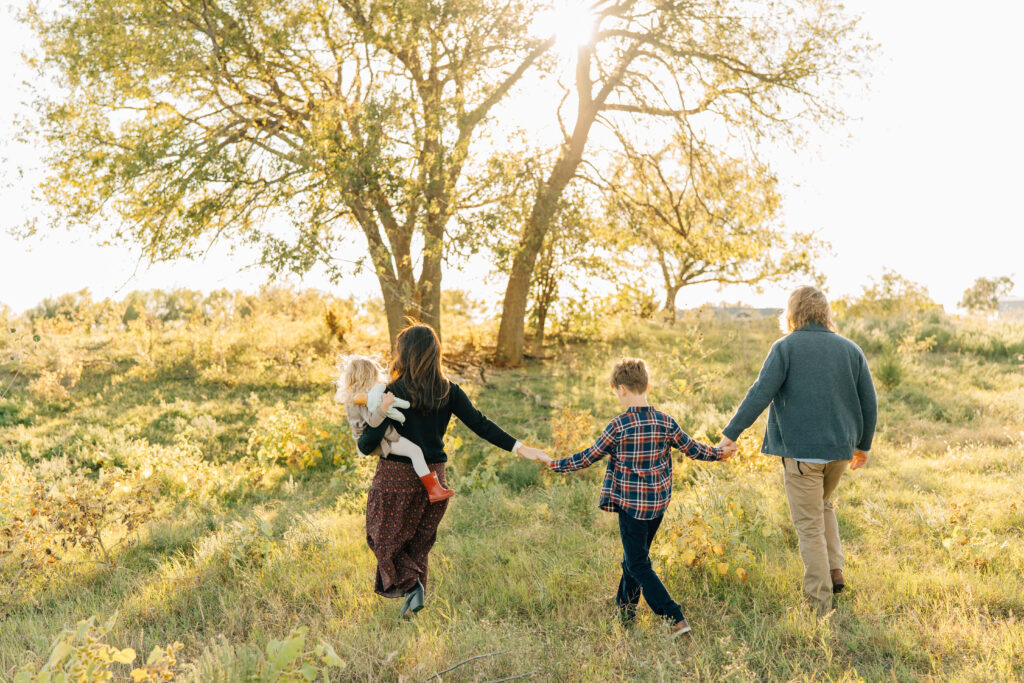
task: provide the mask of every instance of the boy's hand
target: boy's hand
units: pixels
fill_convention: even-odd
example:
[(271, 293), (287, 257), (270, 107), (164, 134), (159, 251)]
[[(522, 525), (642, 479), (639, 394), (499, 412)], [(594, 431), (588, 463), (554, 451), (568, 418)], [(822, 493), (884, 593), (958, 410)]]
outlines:
[(382, 397), (381, 404), (381, 411), (386, 413), (390, 408), (395, 401), (395, 397), (393, 393), (389, 392), (385, 392)]
[(738, 449), (738, 444), (724, 435), (717, 447), (721, 449), (722, 453), (720, 457), (720, 460), (724, 461), (735, 455)]

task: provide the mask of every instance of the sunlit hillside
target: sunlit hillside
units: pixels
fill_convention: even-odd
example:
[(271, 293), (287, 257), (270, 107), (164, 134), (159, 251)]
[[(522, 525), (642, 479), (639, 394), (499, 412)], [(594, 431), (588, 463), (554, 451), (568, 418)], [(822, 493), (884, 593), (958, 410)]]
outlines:
[[(1024, 676), (1023, 509), (1019, 499), (1024, 428), (1024, 331), (1019, 324), (953, 319), (935, 311), (882, 318), (848, 307), (839, 328), (865, 348), (880, 392), (880, 435), (869, 466), (843, 478), (837, 512), (847, 548), (847, 589), (830, 618), (818, 622), (799, 602), (801, 565), (783, 494), (778, 460), (757, 454), (758, 428), (743, 437), (741, 454), (727, 463), (677, 462), (675, 497), (654, 550), (656, 564), (695, 629), (689, 641), (673, 640), (645, 606), (631, 630), (617, 623), (612, 600), (621, 549), (614, 518), (596, 508), (600, 466), (569, 477), (542, 473), (537, 464), (494, 450), (456, 423), (447, 438), (454, 497), (434, 550), (428, 605), (414, 620), (398, 620), (396, 603), (373, 595), (373, 559), (364, 537), (365, 496), (374, 461), (356, 458), (342, 408), (331, 400), (334, 364), (345, 351), (387, 353), (387, 328), (376, 305), (272, 288), (256, 295), (148, 292), (116, 303), (71, 296), (4, 322), (0, 382), (0, 679), (50, 681), (41, 670), (50, 658), (76, 656), (120, 680), (287, 680), (422, 681), (441, 671), (445, 681), (744, 680), (1012, 680)], [(488, 365), (494, 329), (465, 298), (450, 297), (443, 322), (446, 365), (484, 412), (524, 440), (563, 455), (588, 444), (618, 408), (605, 382), (609, 364), (620, 355), (642, 355), (652, 368), (652, 400), (694, 436), (716, 441), (778, 332), (775, 320), (723, 321), (693, 313), (673, 323), (626, 313), (602, 313), (599, 321), (567, 320), (520, 368), (501, 370)]]

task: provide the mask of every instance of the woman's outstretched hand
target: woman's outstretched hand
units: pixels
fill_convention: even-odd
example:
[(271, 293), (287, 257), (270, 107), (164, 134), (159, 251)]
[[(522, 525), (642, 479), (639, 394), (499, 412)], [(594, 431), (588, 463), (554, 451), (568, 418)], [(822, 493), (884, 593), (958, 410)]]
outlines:
[(518, 455), (527, 459), (541, 462), (546, 465), (553, 461), (543, 450), (525, 445), (521, 445), (518, 450)]

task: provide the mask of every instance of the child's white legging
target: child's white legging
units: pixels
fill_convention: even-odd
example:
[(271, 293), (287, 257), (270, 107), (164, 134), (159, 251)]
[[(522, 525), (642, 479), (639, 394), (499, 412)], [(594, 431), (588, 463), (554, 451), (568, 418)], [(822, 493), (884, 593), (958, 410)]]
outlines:
[(414, 470), (419, 477), (428, 476), (430, 472), (420, 447), (415, 443), (404, 437), (399, 437), (396, 441), (390, 442), (390, 450), (391, 454), (402, 456), (410, 458)]

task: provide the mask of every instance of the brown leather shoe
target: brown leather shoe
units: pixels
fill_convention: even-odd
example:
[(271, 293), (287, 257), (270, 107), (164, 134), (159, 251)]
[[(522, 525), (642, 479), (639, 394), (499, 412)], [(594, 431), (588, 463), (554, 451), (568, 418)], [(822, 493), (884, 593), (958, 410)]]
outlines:
[(834, 569), (830, 571), (833, 588), (833, 593), (838, 594), (844, 589), (845, 585), (842, 569)]
[(675, 623), (672, 627), (672, 636), (675, 637), (691, 632), (691, 628), (684, 616), (683, 619)]

